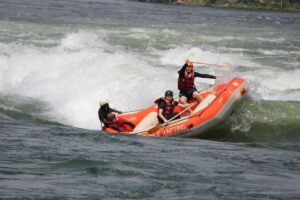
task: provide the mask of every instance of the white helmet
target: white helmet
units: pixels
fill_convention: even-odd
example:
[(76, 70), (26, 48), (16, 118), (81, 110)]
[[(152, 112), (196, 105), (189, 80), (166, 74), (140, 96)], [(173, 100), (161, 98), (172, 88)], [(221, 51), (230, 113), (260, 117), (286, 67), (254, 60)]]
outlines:
[(100, 106), (102, 106), (106, 104), (109, 104), (109, 101), (107, 100), (100, 100), (99, 103)]

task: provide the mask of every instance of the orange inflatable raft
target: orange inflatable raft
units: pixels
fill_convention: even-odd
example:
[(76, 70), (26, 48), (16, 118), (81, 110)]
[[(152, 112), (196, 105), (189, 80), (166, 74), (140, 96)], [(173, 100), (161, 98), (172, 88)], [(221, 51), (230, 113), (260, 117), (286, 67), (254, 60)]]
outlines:
[[(243, 98), (248, 89), (247, 82), (243, 79), (237, 77), (226, 83), (217, 85), (210, 89), (203, 91), (200, 93), (203, 99), (199, 105), (195, 100), (192, 100), (188, 103), (195, 103), (191, 108), (192, 112), (185, 112), (179, 119), (171, 121), (166, 125), (153, 132), (153, 127), (156, 127), (158, 123), (157, 114), (157, 106), (156, 104), (143, 110), (119, 115), (118, 118), (122, 118), (130, 121), (137, 126), (133, 129), (126, 125), (122, 125), (122, 128), (127, 131), (121, 133), (109, 128), (104, 129), (105, 132), (113, 134), (131, 134), (143, 136), (170, 137), (168, 136), (187, 137), (195, 137), (199, 136), (212, 127), (217, 125), (227, 119), (237, 105)], [(176, 107), (174, 112), (180, 112), (184, 110), (184, 108)]]

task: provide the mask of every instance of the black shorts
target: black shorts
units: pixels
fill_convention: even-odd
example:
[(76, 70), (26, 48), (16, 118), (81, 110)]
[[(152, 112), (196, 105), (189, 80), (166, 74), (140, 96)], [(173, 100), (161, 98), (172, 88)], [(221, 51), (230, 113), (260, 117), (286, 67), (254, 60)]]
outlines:
[(189, 100), (189, 99), (193, 98), (193, 94), (196, 90), (197, 91), (194, 87), (193, 89), (186, 91), (180, 91), (179, 96), (179, 97), (184, 96)]

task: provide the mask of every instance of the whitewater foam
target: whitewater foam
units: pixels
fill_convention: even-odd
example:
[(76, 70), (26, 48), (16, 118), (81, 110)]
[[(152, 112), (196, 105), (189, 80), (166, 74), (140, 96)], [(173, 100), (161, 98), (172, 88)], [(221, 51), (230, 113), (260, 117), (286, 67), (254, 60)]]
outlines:
[[(165, 90), (170, 89), (178, 94), (176, 85), (177, 71), (182, 65), (186, 59), (219, 64), (228, 63), (234, 66), (229, 70), (216, 67), (200, 67), (195, 69), (201, 73), (206, 73), (219, 76), (218, 82), (234, 76), (242, 76), (250, 82), (250, 88), (254, 91), (249, 94), (254, 98), (288, 100), (300, 101), (299, 90), (300, 83), (297, 78), (300, 74), (299, 70), (291, 71), (280, 69), (275, 70), (270, 66), (265, 66), (242, 54), (224, 53), (202, 46), (182, 45), (175, 45), (164, 50), (158, 49), (154, 45), (145, 52), (138, 52), (127, 47), (111, 43), (109, 34), (115, 34), (117, 30), (113, 31), (101, 30), (83, 30), (69, 33), (59, 40), (55, 46), (49, 47), (38, 46), (15, 42), (11, 43), (0, 43), (1, 52), (0, 57), (0, 92), (7, 94), (24, 96), (34, 98), (48, 103), (53, 110), (51, 114), (64, 123), (83, 128), (99, 129), (99, 124), (97, 114), (99, 98), (111, 99), (111, 106), (124, 111), (140, 109), (153, 104), (153, 100), (163, 94)], [(201, 79), (197, 81), (198, 89), (203, 89), (214, 83), (208, 79)], [(144, 29), (128, 29), (129, 33), (139, 33), (146, 34)], [(177, 36), (172, 31), (165, 29), (170, 35)], [(146, 36), (152, 37), (147, 31)], [(281, 92), (288, 92), (283, 96)]]
[[(113, 53), (105, 50), (109, 45), (96, 33), (80, 31), (66, 35), (57, 47), (47, 48), (17, 44), (0, 44), (10, 56), (1, 55), (1, 92), (8, 94), (15, 94), (39, 99), (49, 103), (53, 108), (53, 115), (62, 116), (66, 123), (76, 126), (87, 128), (100, 128), (97, 117), (98, 101), (101, 98), (108, 98), (112, 100), (112, 105), (124, 110), (141, 108), (152, 104), (152, 99), (162, 94), (164, 90), (172, 88), (173, 84), (168, 77), (165, 81), (162, 77), (168, 75), (168, 70), (162, 68), (158, 76), (157, 70), (148, 65), (139, 55), (120, 49)], [(148, 92), (145, 94), (146, 87)]]

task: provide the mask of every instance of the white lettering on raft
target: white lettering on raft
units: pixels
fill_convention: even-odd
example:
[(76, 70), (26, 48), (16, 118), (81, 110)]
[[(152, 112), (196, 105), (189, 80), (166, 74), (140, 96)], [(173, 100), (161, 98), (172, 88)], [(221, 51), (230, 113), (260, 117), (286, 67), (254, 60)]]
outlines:
[(173, 134), (177, 132), (182, 131), (186, 129), (184, 124), (180, 125), (173, 127), (169, 127), (168, 129), (168, 127), (162, 130), (162, 134), (164, 135), (168, 135)]

